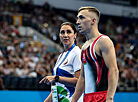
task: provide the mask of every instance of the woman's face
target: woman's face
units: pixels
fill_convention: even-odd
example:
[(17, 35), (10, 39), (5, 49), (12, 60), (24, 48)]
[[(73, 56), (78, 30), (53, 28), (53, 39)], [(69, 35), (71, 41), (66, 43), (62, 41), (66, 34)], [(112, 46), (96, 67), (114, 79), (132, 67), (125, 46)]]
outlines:
[(69, 26), (71, 25), (63, 25), (60, 30), (60, 34), (59, 34), (61, 42), (62, 42), (64, 46), (69, 46), (69, 47), (73, 44), (75, 39), (76, 39), (76, 34), (74, 34), (74, 30)]

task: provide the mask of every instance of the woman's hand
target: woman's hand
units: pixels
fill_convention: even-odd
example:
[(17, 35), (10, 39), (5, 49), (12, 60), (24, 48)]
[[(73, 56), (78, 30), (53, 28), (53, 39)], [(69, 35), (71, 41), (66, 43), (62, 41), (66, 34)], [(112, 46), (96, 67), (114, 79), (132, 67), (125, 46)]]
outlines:
[(41, 84), (43, 82), (47, 84), (48, 85), (49, 85), (54, 82), (55, 82), (55, 76), (46, 76), (41, 80), (40, 80), (39, 84)]

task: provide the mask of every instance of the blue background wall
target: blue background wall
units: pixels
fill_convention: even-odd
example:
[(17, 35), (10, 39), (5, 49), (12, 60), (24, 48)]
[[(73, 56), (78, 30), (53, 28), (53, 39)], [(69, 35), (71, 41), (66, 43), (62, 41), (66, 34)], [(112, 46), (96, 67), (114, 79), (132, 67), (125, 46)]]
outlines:
[[(0, 102), (43, 102), (45, 98), (49, 95), (50, 92), (48, 91), (0, 91)], [(138, 92), (117, 92), (115, 95), (114, 102), (138, 102)]]

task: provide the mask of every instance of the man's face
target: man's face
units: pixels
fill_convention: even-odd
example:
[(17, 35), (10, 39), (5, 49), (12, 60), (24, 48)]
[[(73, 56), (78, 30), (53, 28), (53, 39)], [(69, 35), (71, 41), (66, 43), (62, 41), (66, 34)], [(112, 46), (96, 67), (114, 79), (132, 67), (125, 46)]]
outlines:
[(83, 34), (89, 33), (91, 28), (91, 22), (92, 20), (90, 16), (90, 12), (87, 10), (83, 10), (79, 12), (77, 16), (77, 22), (76, 23), (78, 27), (79, 32)]

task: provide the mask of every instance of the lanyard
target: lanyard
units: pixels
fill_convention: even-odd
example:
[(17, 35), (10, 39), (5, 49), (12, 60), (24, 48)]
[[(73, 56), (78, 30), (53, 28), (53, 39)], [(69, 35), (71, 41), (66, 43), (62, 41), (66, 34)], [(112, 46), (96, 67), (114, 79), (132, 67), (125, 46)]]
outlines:
[[(72, 49), (76, 46), (75, 43), (74, 43), (69, 50), (61, 62), (58, 66), (56, 71), (56, 75), (58, 75), (58, 69), (60, 65), (61, 65), (68, 55)], [(60, 58), (61, 58), (64, 52), (63, 52)]]

